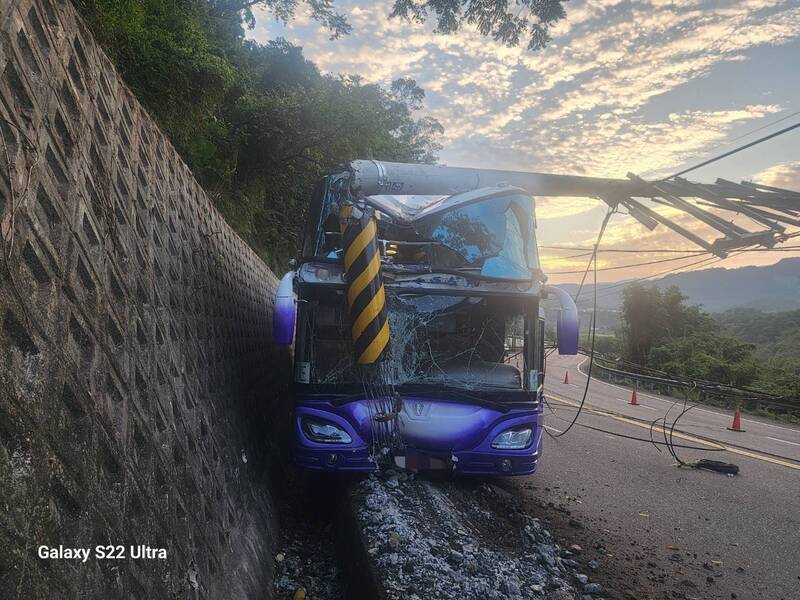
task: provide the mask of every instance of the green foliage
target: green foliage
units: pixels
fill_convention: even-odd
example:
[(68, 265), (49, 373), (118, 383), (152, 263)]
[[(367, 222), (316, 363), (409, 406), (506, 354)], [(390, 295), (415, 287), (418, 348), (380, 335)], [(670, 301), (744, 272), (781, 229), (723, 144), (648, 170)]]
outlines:
[(755, 380), (758, 366), (752, 356), (754, 346), (729, 337), (722, 336), (712, 333), (696, 333), (677, 338), (669, 339), (652, 348), (648, 356), (648, 365), (671, 373), (742, 387), (749, 386)]
[[(598, 355), (610, 357), (615, 356), (619, 356), (621, 349), (621, 342), (620, 338), (612, 334), (602, 334), (596, 331), (595, 336), (595, 351)], [(587, 333), (580, 338), (580, 347), (586, 349), (590, 348), (591, 342), (591, 333)], [(555, 334), (552, 336), (555, 338)]]
[(626, 360), (675, 374), (744, 387), (748, 387), (792, 398), (800, 398), (800, 311), (766, 314), (750, 309), (734, 309), (713, 318), (696, 306), (686, 306), (684, 297), (676, 286), (661, 292), (654, 286), (633, 285), (626, 288), (623, 295), (623, 327), (622, 354)]
[(543, 48), (551, 39), (549, 33), (550, 27), (565, 17), (564, 5), (567, 0), (472, 0), (395, 0), (392, 15), (419, 22), (425, 22), (431, 13), (436, 16), (437, 32), (447, 34), (455, 33), (465, 24), (475, 26), (482, 35), (488, 36), (509, 46), (519, 46), (524, 36), (528, 38), (527, 48), (531, 50)]
[(623, 356), (626, 360), (640, 364), (646, 364), (651, 349), (669, 339), (686, 336), (693, 333), (710, 332), (713, 328), (713, 320), (697, 306), (685, 306), (685, 298), (678, 287), (673, 286), (662, 292), (658, 287), (635, 284), (626, 287), (623, 292), (622, 328), (624, 341)]
[[(161, 126), (228, 221), (278, 272), (285, 270), (286, 260), (297, 252), (297, 238), (314, 183), (353, 158), (434, 162), (443, 128), (434, 119), (415, 117), (424, 99), (424, 91), (411, 79), (398, 79), (388, 90), (355, 77), (324, 76), (296, 47), (279, 38), (263, 46), (244, 39), (243, 23), (251, 19), (250, 6), (265, 4), (281, 19), (290, 19), (297, 3), (292, 0), (261, 2), (233, 0), (78, 0), (81, 9), (96, 35), (136, 95)], [(313, 15), (339, 34), (349, 31), (332, 11), (332, 4), (323, 0), (308, 0)]]
[(756, 348), (755, 355), (760, 364), (756, 385), (765, 391), (800, 399), (800, 311), (765, 313), (752, 309), (731, 309), (714, 317), (726, 333), (753, 344)]

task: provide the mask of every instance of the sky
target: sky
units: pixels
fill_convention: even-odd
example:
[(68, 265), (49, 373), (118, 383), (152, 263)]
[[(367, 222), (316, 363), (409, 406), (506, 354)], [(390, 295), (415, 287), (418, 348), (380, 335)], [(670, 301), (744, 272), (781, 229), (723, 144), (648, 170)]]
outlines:
[[(266, 8), (256, 10), (256, 27), (247, 34), (261, 43), (281, 36), (303, 48), (305, 56), (315, 62), (322, 72), (358, 74), (368, 81), (387, 85), (398, 77), (412, 77), (427, 91), (423, 113), (437, 118), (446, 130), (439, 162), (447, 165), (614, 177), (633, 172), (645, 178), (663, 177), (800, 120), (800, 0), (574, 0), (566, 4), (567, 17), (552, 32), (553, 41), (541, 52), (506, 47), (467, 28), (454, 35), (437, 35), (432, 24), (414, 24), (389, 17), (392, 0), (336, 0), (337, 9), (345, 14), (353, 27), (352, 34), (336, 40), (299, 8), (295, 20), (283, 25)], [(748, 180), (800, 190), (800, 129), (687, 175), (693, 181), (712, 182), (717, 178)], [(601, 202), (582, 198), (536, 198), (539, 246), (587, 246), (593, 244), (607, 207)], [(632, 267), (626, 265), (681, 256), (674, 254), (600, 252), (598, 267), (599, 282), (654, 276), (670, 269), (770, 264), (799, 252), (754, 252), (695, 267), (696, 258)], [(696, 249), (692, 244), (662, 226), (650, 232), (626, 214), (612, 216), (600, 249)], [(578, 252), (542, 248), (542, 263), (552, 282), (576, 281), (589, 260)], [(715, 232), (672, 208), (657, 209), (711, 241)], [(751, 229), (753, 223), (736, 216), (735, 222)]]

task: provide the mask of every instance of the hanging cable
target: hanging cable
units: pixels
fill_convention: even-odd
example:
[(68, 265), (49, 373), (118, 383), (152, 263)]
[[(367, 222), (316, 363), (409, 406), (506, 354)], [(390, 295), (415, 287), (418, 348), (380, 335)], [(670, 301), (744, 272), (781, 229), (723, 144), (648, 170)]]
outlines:
[[(597, 254), (600, 242), (611, 216), (616, 212), (616, 208), (609, 208), (601, 224), (597, 239), (594, 245), (590, 259), (584, 272), (574, 300), (577, 303), (587, 276), (589, 270), (594, 263), (595, 273), (597, 268), (596, 263)], [(596, 287), (596, 275), (595, 277), (595, 289)]]
[(577, 301), (587, 274), (590, 267), (594, 267), (593, 287), (594, 305), (591, 322), (591, 335), (589, 365), (586, 383), (580, 405), (572, 421), (564, 431), (550, 437), (560, 437), (566, 434), (574, 425), (581, 413), (587, 397), (591, 377), (595, 346), (597, 295), (597, 251), (601, 242), (605, 229), (611, 216), (616, 210), (610, 207), (602, 223), (589, 264), (584, 275), (581, 286), (576, 294), (576, 301)]
[(800, 128), (800, 121), (790, 126), (768, 135), (753, 141), (705, 161), (696, 165), (680, 171), (668, 177), (662, 179), (661, 181), (672, 179), (713, 163), (764, 142), (779, 136), (795, 129)]
[(720, 148), (745, 138), (753, 134), (773, 126), (800, 114), (800, 111), (796, 111), (763, 125), (733, 138), (718, 144), (710, 148), (705, 151), (706, 154)]

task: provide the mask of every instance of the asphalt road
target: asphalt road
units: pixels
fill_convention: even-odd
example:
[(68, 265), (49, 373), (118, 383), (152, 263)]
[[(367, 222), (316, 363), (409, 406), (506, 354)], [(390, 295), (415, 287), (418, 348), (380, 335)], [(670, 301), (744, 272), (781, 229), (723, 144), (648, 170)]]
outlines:
[[(582, 548), (578, 558), (584, 563), (596, 558), (599, 568), (586, 574), (605, 586), (611, 598), (745, 598), (798, 600), (800, 596), (800, 429), (760, 419), (743, 418), (744, 433), (729, 432), (732, 414), (710, 409), (693, 409), (681, 419), (675, 443), (723, 451), (676, 449), (685, 462), (705, 457), (737, 464), (741, 473), (733, 478), (717, 473), (678, 467), (664, 447), (660, 453), (647, 441), (628, 440), (583, 426), (650, 440), (649, 422), (665, 414), (674, 403), (674, 399), (639, 393), (640, 407), (629, 406), (630, 390), (593, 380), (579, 424), (561, 438), (547, 438), (539, 470), (533, 477), (509, 483), (535, 513), (544, 516), (563, 544), (578, 543)], [(587, 379), (576, 366), (585, 358), (552, 356), (548, 360), (545, 393), (551, 407), (544, 422), (553, 435), (563, 430), (574, 415)], [(570, 384), (563, 384), (565, 370), (569, 370)], [(657, 430), (654, 439), (664, 441)]]

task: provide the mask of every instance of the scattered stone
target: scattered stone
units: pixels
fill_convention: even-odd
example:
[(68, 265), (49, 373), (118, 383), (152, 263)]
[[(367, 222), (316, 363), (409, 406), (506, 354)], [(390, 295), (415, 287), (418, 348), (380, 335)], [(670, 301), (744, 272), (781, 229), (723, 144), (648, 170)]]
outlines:
[(572, 552), (576, 554), (580, 554), (582, 552), (582, 548), (579, 544), (574, 544), (570, 546), (569, 550)]
[(588, 583), (589, 579), (587, 575), (583, 574), (579, 574), (575, 576), (577, 580), (581, 585), (585, 585)]
[(451, 550), (448, 558), (451, 563), (456, 564), (461, 564), (464, 560), (464, 556), (462, 553), (455, 550)]
[(596, 583), (588, 583), (583, 587), (585, 593), (592, 595), (596, 595), (602, 593), (602, 588), (600, 584)]
[(568, 567), (574, 569), (578, 569), (580, 566), (580, 562), (579, 564), (576, 560), (570, 559), (564, 559), (563, 561), (562, 559), (562, 564), (566, 565)]
[[(546, 597), (550, 600), (575, 600), (580, 597), (574, 586), (574, 575), (580, 565), (574, 560), (558, 558), (561, 549), (537, 520), (524, 513), (511, 497), (488, 487), (467, 488), (415, 479), (398, 487), (393, 484), (402, 480), (399, 473), (363, 480), (351, 494), (351, 505), (369, 553), (369, 562), (382, 586), (386, 600), (441, 600), (455, 598), (490, 600), (517, 600)], [(517, 531), (523, 543), (513, 551), (501, 543), (502, 531)], [(293, 580), (312, 590), (300, 574)], [(291, 597), (292, 588), (284, 597)]]
[(521, 591), (520, 586), (517, 580), (513, 578), (509, 578), (503, 582), (501, 588), (504, 593), (510, 596), (515, 597), (521, 595)]
[(593, 559), (588, 562), (588, 567), (593, 570), (596, 570), (599, 566), (598, 562), (597, 561)]
[(275, 558), (276, 561), (279, 562), (279, 563), (284, 561), (285, 557), (283, 553), (278, 553)]
[(399, 550), (400, 544), (400, 536), (396, 531), (392, 531), (389, 535), (388, 542), (390, 547), (395, 551)]

